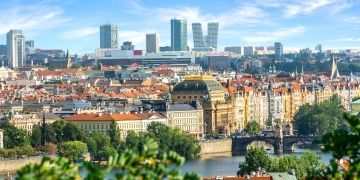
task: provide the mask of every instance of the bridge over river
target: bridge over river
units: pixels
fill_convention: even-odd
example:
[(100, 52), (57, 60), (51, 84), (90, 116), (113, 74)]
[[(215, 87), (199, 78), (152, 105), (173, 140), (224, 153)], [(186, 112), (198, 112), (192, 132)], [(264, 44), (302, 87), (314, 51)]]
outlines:
[(299, 142), (306, 143), (318, 142), (322, 139), (321, 138), (320, 136), (284, 136), (280, 137), (272, 136), (253, 136), (249, 137), (237, 137), (239, 138), (234, 137), (232, 140), (232, 152), (235, 154), (244, 154), (247, 152), (249, 144), (250, 144), (255, 141), (260, 141), (268, 143), (272, 145), (274, 149), (274, 154), (281, 154), (284, 152), (294, 152), (294, 146), (292, 145), (299, 143)]

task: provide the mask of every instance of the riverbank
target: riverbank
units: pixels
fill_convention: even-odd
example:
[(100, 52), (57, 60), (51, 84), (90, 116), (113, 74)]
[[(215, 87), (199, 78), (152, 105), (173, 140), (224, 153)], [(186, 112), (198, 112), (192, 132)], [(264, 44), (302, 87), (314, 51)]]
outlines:
[(28, 164), (32, 164), (41, 162), (42, 156), (33, 156), (35, 157), (31, 157), (19, 159), (1, 159), (0, 162), (0, 174), (3, 175), (7, 175), (8, 171), (9, 172), (12, 174), (18, 170), (19, 169), (23, 167)]

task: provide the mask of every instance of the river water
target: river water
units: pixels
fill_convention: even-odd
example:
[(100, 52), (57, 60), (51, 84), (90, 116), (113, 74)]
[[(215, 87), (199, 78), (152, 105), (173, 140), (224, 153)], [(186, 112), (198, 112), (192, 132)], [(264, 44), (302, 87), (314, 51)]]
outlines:
[[(229, 153), (221, 153), (202, 155), (200, 158), (186, 161), (184, 165), (181, 167), (181, 171), (184, 175), (185, 172), (194, 172), (198, 174), (203, 177), (227, 176), (235, 176), (238, 169), (239, 163), (245, 160), (245, 156), (233, 156), (230, 151)], [(300, 156), (307, 151), (313, 151), (317, 153), (322, 159), (325, 164), (329, 164), (330, 159), (333, 158), (331, 154), (324, 153), (318, 148), (311, 148), (307, 147), (307, 148), (297, 146), (294, 153), (290, 153), (295, 155)], [(272, 147), (268, 152), (270, 156), (280, 156), (274, 154)], [(114, 174), (110, 173), (109, 177), (106, 179), (113, 179)], [(0, 174), (0, 179), (6, 178), (4, 174)], [(84, 175), (87, 173), (81, 170), (81, 174)], [(283, 154), (286, 155), (288, 154)]]
[[(189, 160), (183, 165), (182, 169), (182, 173), (189, 172), (194, 172), (198, 174), (203, 177), (227, 176), (235, 176), (238, 169), (239, 163), (245, 160), (245, 156), (232, 156), (231, 152), (227, 153), (222, 153), (206, 155), (201, 156), (199, 159)], [(295, 152), (290, 154), (294, 154), (297, 156), (301, 156), (307, 151), (313, 151), (321, 157), (323, 163), (328, 164), (333, 155), (324, 153), (318, 148), (310, 148), (296, 147)], [(272, 149), (268, 151), (270, 156), (280, 156), (274, 154)], [(286, 155), (288, 154), (283, 154)]]

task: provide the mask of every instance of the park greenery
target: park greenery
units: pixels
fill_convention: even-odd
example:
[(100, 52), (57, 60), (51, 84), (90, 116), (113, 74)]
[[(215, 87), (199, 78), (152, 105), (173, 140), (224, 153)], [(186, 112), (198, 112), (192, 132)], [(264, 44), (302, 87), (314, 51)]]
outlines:
[[(198, 175), (191, 173), (186, 173), (183, 177), (180, 173), (180, 167), (185, 161), (185, 159), (173, 151), (163, 152), (159, 151), (159, 147), (155, 140), (147, 138), (140, 151), (126, 150), (119, 154), (116, 153), (109, 158), (105, 166), (99, 167), (90, 162), (83, 163), (87, 173), (85, 177), (81, 177), (78, 167), (69, 160), (67, 158), (61, 157), (54, 158), (44, 157), (41, 163), (28, 165), (20, 169), (17, 173), (17, 179), (27, 179), (25, 180), (34, 179), (72, 179), (77, 180), (84, 179), (88, 180), (101, 179), (105, 179), (105, 177), (114, 176), (110, 178), (125, 180), (130, 179), (142, 179), (146, 180), (155, 179), (160, 179), (179, 180), (183, 179), (185, 180), (189, 179), (194, 180), (201, 179)], [(109, 175), (111, 171), (115, 175)]]
[(316, 104), (310, 105), (312, 104), (306, 104), (300, 107), (294, 117), (294, 123), (295, 127), (300, 135), (324, 135), (324, 134), (335, 130), (340, 127), (345, 125), (343, 116), (344, 108), (340, 104), (340, 100), (338, 96), (332, 96), (330, 99)]
[(315, 152), (307, 152), (302, 156), (298, 158), (294, 155), (279, 157), (270, 157), (267, 153), (263, 148), (250, 148), (248, 152), (245, 157), (245, 162), (240, 163), (239, 166), (238, 175), (244, 176), (244, 175), (264, 169), (268, 172), (288, 172), (295, 171), (295, 174), (298, 179), (301, 179), (306, 176), (311, 176), (317, 172), (325, 168), (324, 164), (321, 163), (321, 157), (317, 156)]
[(247, 122), (245, 129), (245, 131), (251, 135), (255, 135), (260, 133), (261, 129), (260, 125), (256, 121), (252, 121), (248, 123)]
[[(120, 131), (116, 126), (115, 120), (111, 122), (110, 127), (106, 134), (100, 134), (96, 132), (85, 133), (85, 132), (72, 123), (60, 120), (58, 120), (53, 123), (45, 125), (45, 146), (42, 145), (42, 125), (34, 125), (31, 135), (27, 134), (24, 130), (18, 129), (9, 123), (0, 124), (0, 128), (5, 129), (4, 138), (5, 149), (0, 152), (0, 157), (7, 158), (28, 156), (37, 151), (41, 151), (52, 155), (57, 154), (67, 156), (72, 162), (80, 158), (84, 152), (89, 152), (92, 161), (96, 161), (100, 164), (101, 162), (106, 160), (112, 155), (123, 152), (126, 149), (130, 149), (134, 151), (140, 151), (145, 143), (147, 138), (152, 138), (158, 143), (162, 152), (174, 151), (187, 159), (196, 158), (200, 151), (200, 146), (198, 141), (194, 137), (187, 133), (183, 132), (179, 129), (169, 127), (161, 123), (151, 123), (148, 128), (147, 132), (136, 133), (130, 131), (126, 139), (122, 140), (120, 138)], [(31, 147), (32, 151), (27, 152), (20, 150)]]

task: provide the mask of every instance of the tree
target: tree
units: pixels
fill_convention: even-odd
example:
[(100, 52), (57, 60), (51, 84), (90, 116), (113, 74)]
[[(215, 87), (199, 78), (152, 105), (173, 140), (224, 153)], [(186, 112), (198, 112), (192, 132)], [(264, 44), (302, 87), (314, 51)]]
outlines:
[(74, 161), (78, 159), (83, 157), (83, 155), (88, 149), (87, 145), (85, 143), (78, 141), (68, 141), (70, 142), (65, 142), (61, 144), (60, 145), (58, 151), (60, 156), (67, 157), (70, 161)]
[(237, 174), (242, 176), (246, 174), (250, 174), (253, 171), (258, 171), (260, 167), (261, 168), (269, 169), (271, 161), (270, 158), (267, 153), (263, 148), (253, 148), (251, 147), (248, 151), (248, 152), (245, 156), (245, 162), (239, 164), (239, 169), (237, 173)]
[(67, 121), (60, 120), (56, 120), (55, 122), (51, 124), (53, 126), (56, 136), (56, 142), (59, 143), (63, 142), (64, 140), (64, 128), (67, 123), (65, 122)]
[[(42, 127), (38, 125), (35, 125), (33, 128), (31, 136), (31, 145), (35, 147), (37, 147), (41, 145), (42, 132), (41, 129)], [(57, 143), (56, 133), (54, 128), (52, 125), (46, 124), (45, 127), (45, 139), (46, 143)]]
[(33, 126), (33, 128), (31, 136), (31, 145), (34, 147), (39, 147), (41, 144), (42, 133), (40, 127), (41, 126)]
[(335, 130), (339, 125), (344, 124), (344, 121), (342, 115), (345, 109), (341, 107), (339, 97), (334, 96), (327, 100), (318, 104), (310, 105), (311, 104), (306, 104), (300, 107), (298, 111), (294, 117), (295, 127), (301, 135), (311, 135), (309, 134), (318, 135), (322, 135), (328, 132)]
[[(147, 139), (145, 144), (143, 146), (142, 151), (138, 152), (127, 150), (120, 154), (116, 154), (110, 157), (107, 164), (103, 167), (96, 166), (92, 163), (85, 163), (85, 167), (88, 173), (84, 179), (88, 180), (95, 179), (104, 179), (112, 170), (116, 169), (115, 174), (116, 179), (150, 179), (191, 180), (198, 180), (201, 178), (197, 175), (192, 173), (193, 174), (186, 173), (183, 177), (180, 173), (180, 167), (185, 161), (185, 159), (172, 151), (164, 153), (160, 153), (156, 142), (151, 139)], [(30, 164), (20, 169), (17, 173), (17, 178), (22, 179), (80, 179), (81, 177), (77, 167), (68, 160), (64, 158), (58, 158), (52, 159), (45, 156), (40, 164)]]
[[(323, 146), (323, 151), (332, 153), (333, 158), (330, 162), (330, 166), (328, 166), (327, 170), (320, 175), (336, 179), (355, 179), (359, 178), (360, 174), (360, 129), (360, 119), (355, 116), (350, 116), (344, 113), (344, 120), (349, 124), (350, 129), (344, 129), (340, 128), (332, 132), (328, 133), (324, 135), (322, 140)], [(337, 160), (344, 158), (349, 159), (350, 161), (350, 165), (348, 170), (339, 170), (337, 163)]]
[(256, 121), (252, 121), (248, 123), (247, 122), (245, 129), (246, 132), (252, 135), (258, 134), (261, 130), (259, 123), (256, 122)]
[(30, 145), (30, 138), (28, 134), (27, 134), (25, 130), (19, 129), (7, 122), (6, 123), (2, 123), (0, 124), (0, 128), (4, 130), (4, 136), (3, 138), (4, 142), (4, 146), (5, 148), (9, 148), (20, 147)]
[(66, 141), (81, 141), (85, 139), (85, 134), (82, 130), (72, 123), (66, 123), (63, 129), (63, 140)]
[(167, 126), (165, 124), (157, 122), (152, 122), (148, 127), (147, 132), (143, 133), (145, 137), (149, 137), (157, 141), (161, 150), (165, 152), (170, 151), (174, 151), (178, 153), (187, 159), (195, 158), (200, 152), (200, 146), (198, 140), (189, 134), (185, 132), (182, 132), (180, 129)]
[(96, 132), (93, 132), (95, 133), (91, 133), (88, 137), (86, 137), (85, 141), (88, 147), (88, 149), (93, 159), (93, 160), (97, 160), (99, 163), (103, 160), (109, 159), (108, 158), (112, 151), (116, 151), (115, 149), (111, 147), (110, 142), (110, 138), (107, 136), (102, 135)]
[(110, 142), (113, 147), (115, 148), (121, 144), (120, 135), (120, 131), (118, 127), (117, 126), (116, 122), (114, 120), (110, 123), (110, 127), (108, 131), (107, 130), (107, 134), (108, 134), (110, 138)]

